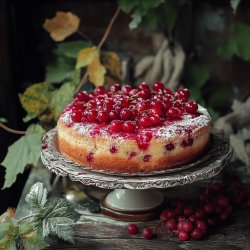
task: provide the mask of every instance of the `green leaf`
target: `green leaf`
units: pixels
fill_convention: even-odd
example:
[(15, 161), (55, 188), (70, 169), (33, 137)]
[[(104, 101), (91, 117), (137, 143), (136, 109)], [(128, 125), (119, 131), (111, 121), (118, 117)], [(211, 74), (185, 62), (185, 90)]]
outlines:
[(234, 54), (237, 54), (237, 44), (234, 38), (229, 38), (228, 40), (224, 41), (221, 45), (220, 47), (219, 45), (218, 51), (220, 56), (227, 60), (230, 60)]
[(0, 122), (2, 123), (6, 123), (7, 121), (7, 119), (2, 117), (0, 117)]
[(211, 106), (214, 108), (221, 108), (230, 107), (234, 96), (233, 93), (233, 89), (230, 87), (222, 87), (224, 88), (219, 88), (211, 94), (208, 101), (210, 107)]
[(24, 223), (20, 225), (19, 228), (19, 233), (25, 235), (31, 233), (33, 230), (33, 228), (31, 224), (27, 223)]
[(5, 238), (7, 239), (0, 240), (0, 250), (17, 250), (16, 245), (16, 241), (14, 239), (10, 238)]
[(78, 40), (80, 41), (71, 41), (67, 42), (57, 43), (57, 46), (54, 52), (58, 57), (66, 57), (74, 59), (76, 59), (79, 52), (81, 50), (85, 48), (93, 46), (91, 44), (91, 43), (84, 41)]
[(134, 8), (138, 5), (138, 1), (133, 0), (129, 1), (125, 0), (118, 0), (118, 3), (122, 11), (124, 11), (126, 13), (130, 13), (133, 9)]
[(43, 187), (43, 183), (37, 182), (39, 183), (36, 183), (31, 187), (30, 192), (26, 195), (25, 200), (31, 207), (38, 209), (43, 209), (47, 200), (47, 189)]
[(36, 124), (32, 124), (27, 128), (26, 133), (29, 134), (36, 134), (40, 136), (41, 137), (45, 132), (45, 131), (40, 125)]
[[(42, 131), (41, 129), (39, 133), (35, 133), (29, 134), (29, 132), (24, 136), (23, 136), (12, 144), (8, 149), (8, 152), (4, 160), (1, 164), (2, 165), (6, 168), (5, 180), (4, 187), (2, 188), (7, 188), (11, 186), (15, 181), (18, 174), (23, 172), (27, 164), (31, 164), (36, 165), (38, 162), (40, 155), (41, 151), (40, 146), (41, 148), (41, 141)], [(36, 129), (38, 128), (37, 126)]]
[(57, 120), (57, 119), (62, 111), (63, 111), (67, 104), (71, 102), (73, 98), (75, 90), (75, 87), (70, 83), (65, 83), (57, 90), (55, 90), (52, 96), (50, 104), (55, 120)]
[(96, 48), (98, 47), (92, 46), (94, 47), (86, 48), (80, 51), (77, 58), (76, 69), (82, 68), (87, 66), (92, 62), (96, 55), (100, 51)]
[(163, 14), (161, 15), (162, 17), (163, 23), (165, 20), (168, 30), (170, 31), (172, 30), (175, 24), (177, 17), (177, 9), (173, 1), (171, 1), (167, 0), (163, 6), (160, 8), (162, 8), (161, 11)]
[(2, 239), (10, 230), (12, 226), (10, 223), (2, 223), (1, 221), (0, 228), (0, 239)]
[(73, 242), (73, 229), (72, 224), (73, 226), (74, 221), (70, 212), (69, 211), (69, 205), (67, 201), (63, 199), (57, 199), (52, 201), (51, 201), (42, 213), (38, 215), (34, 216), (34, 218), (32, 222), (35, 229), (44, 237), (48, 236), (49, 235), (53, 235), (57, 236), (62, 239), (68, 241)]
[(241, 1), (242, 0), (230, 0), (230, 4), (232, 9), (233, 9), (233, 13), (236, 14), (237, 10), (238, 7)]
[(58, 57), (55, 61), (49, 64), (46, 68), (46, 72), (45, 81), (49, 83), (60, 83), (67, 79), (71, 76), (75, 69), (75, 60), (70, 58), (62, 57)]
[(192, 64), (187, 67), (188, 72), (187, 73), (188, 77), (188, 81), (197, 87), (201, 88), (207, 81), (209, 78), (210, 74), (208, 69), (205, 65), (197, 64)]
[(134, 29), (138, 27), (141, 22), (142, 18), (142, 17), (141, 13), (137, 12), (136, 12), (131, 15), (132, 19), (132, 20), (129, 24), (129, 28), (132, 29)]
[(35, 234), (30, 237), (22, 237), (22, 241), (25, 248), (25, 250), (38, 250), (46, 248), (48, 245), (42, 237), (36, 234)]
[(201, 92), (200, 88), (198, 88), (194, 86), (193, 86), (191, 87), (190, 88), (190, 92), (191, 94), (190, 99), (194, 100), (200, 104), (200, 105), (205, 106), (205, 103), (203, 98)]
[(24, 120), (22, 121), (26, 123), (36, 118), (38, 116), (36, 114), (32, 113), (27, 113), (25, 117), (21, 120)]

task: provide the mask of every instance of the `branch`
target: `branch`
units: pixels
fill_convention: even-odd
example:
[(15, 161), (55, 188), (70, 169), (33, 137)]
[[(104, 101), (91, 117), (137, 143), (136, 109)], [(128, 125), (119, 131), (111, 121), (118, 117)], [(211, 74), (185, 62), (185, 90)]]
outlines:
[(91, 43), (93, 43), (89, 37), (85, 34), (79, 30), (76, 31), (76, 32), (87, 41)]
[(25, 135), (26, 133), (26, 131), (23, 131), (12, 129), (6, 126), (2, 123), (0, 123), (0, 127), (6, 131), (11, 133), (16, 134)]
[[(114, 23), (120, 12), (120, 8), (118, 7), (115, 12), (111, 20), (110, 21), (108, 26), (102, 38), (97, 47), (99, 49), (101, 48), (107, 39), (110, 33)], [(86, 71), (81, 80), (77, 88), (76, 89), (75, 93), (77, 93), (86, 82), (88, 77), (87, 71)]]

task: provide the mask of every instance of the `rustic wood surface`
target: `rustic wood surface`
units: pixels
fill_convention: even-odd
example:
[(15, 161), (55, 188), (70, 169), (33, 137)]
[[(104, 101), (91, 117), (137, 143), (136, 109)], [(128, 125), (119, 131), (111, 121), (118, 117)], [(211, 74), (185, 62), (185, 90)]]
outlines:
[[(116, 221), (98, 213), (91, 213), (85, 208), (78, 206), (74, 206), (76, 211), (81, 215), (75, 226), (75, 244), (66, 243), (58, 240), (49, 242), (50, 245), (47, 249), (118, 249), (141, 249), (145, 250), (150, 249), (169, 249), (173, 250), (178, 249), (208, 249), (219, 250), (250, 249), (250, 214), (249, 210), (239, 210), (233, 213), (228, 222), (213, 229), (206, 238), (200, 241), (191, 241), (181, 242), (178, 238), (167, 233), (164, 227), (158, 237), (151, 240), (144, 239), (141, 234), (133, 235), (128, 234), (126, 230), (128, 222)], [(24, 198), (33, 184), (38, 181), (42, 181), (50, 190), (49, 182), (52, 175), (44, 168), (40, 169), (34, 169), (30, 175), (25, 187), (23, 193), (16, 211), (16, 217), (20, 217), (25, 212), (23, 209), (25, 203)], [(166, 189), (162, 191), (167, 197), (180, 197), (182, 196), (192, 198), (198, 193), (201, 187), (208, 184), (209, 180), (177, 188)], [(89, 187), (84, 191), (100, 199), (104, 197), (108, 191)], [(249, 180), (246, 170), (239, 162), (230, 165), (231, 168), (237, 168), (240, 174), (245, 182)], [(152, 227), (159, 223), (158, 219), (153, 221), (137, 223), (140, 229), (147, 227)], [(58, 190), (53, 190), (53, 196), (58, 196)]]

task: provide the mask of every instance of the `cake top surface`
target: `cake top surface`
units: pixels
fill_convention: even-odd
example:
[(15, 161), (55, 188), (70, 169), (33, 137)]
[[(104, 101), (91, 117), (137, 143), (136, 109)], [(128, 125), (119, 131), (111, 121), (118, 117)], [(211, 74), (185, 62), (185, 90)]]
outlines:
[(156, 82), (151, 91), (148, 85), (144, 83), (140, 84), (138, 88), (133, 88), (128, 85), (122, 87), (118, 84), (112, 85), (108, 91), (102, 86), (96, 88), (93, 92), (88, 94), (84, 91), (79, 92), (72, 103), (67, 106), (59, 118), (63, 123), (77, 131), (83, 135), (96, 136), (108, 138), (124, 139), (151, 140), (152, 137), (166, 139), (170, 138), (177, 135), (188, 134), (201, 127), (209, 125), (211, 119), (206, 109), (202, 107), (192, 100), (189, 100), (190, 94), (188, 89), (180, 89), (173, 93), (170, 89), (164, 87), (164, 83)]

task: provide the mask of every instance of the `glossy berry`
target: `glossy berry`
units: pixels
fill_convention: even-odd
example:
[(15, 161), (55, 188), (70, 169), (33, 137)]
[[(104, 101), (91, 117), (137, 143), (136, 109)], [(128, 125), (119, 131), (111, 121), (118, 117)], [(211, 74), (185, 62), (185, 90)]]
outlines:
[(138, 96), (146, 100), (150, 98), (151, 97), (151, 93), (150, 90), (146, 89), (142, 90), (138, 93)]
[(195, 228), (191, 233), (190, 235), (192, 239), (196, 240), (200, 240), (203, 236), (204, 235), (203, 231), (198, 228)]
[(165, 110), (167, 110), (172, 107), (173, 103), (169, 100), (165, 100), (164, 102), (164, 106)]
[(122, 126), (124, 132), (129, 133), (133, 133), (135, 130), (135, 123), (131, 121), (125, 121)]
[(143, 232), (143, 237), (146, 239), (151, 239), (153, 237), (153, 233), (151, 229), (150, 228), (147, 228), (143, 229), (143, 230), (142, 234)]
[(181, 241), (185, 241), (189, 239), (189, 234), (185, 231), (181, 230), (181, 232), (180, 230), (178, 236)]
[(149, 90), (149, 88), (148, 84), (147, 84), (143, 82), (144, 83), (142, 83), (137, 87), (141, 90), (145, 90), (145, 89)]
[(81, 111), (77, 111), (77, 110), (73, 112), (71, 116), (71, 117), (73, 121), (74, 122), (80, 122), (83, 116), (82, 112)]
[(185, 108), (186, 112), (190, 114), (192, 114), (196, 113), (196, 112), (198, 109), (198, 104), (194, 101), (190, 101), (186, 103)]
[(160, 124), (160, 117), (158, 115), (154, 115), (150, 117), (150, 121), (152, 126), (156, 126)]
[(97, 118), (97, 114), (98, 114), (96, 110), (90, 110), (87, 115), (87, 119), (91, 122), (96, 122)]
[(181, 89), (176, 92), (178, 98), (184, 100), (182, 101), (187, 101), (189, 99), (190, 95), (190, 94), (189, 90), (185, 88), (186, 89)]
[(147, 103), (145, 102), (140, 102), (142, 103), (138, 103), (136, 106), (136, 110), (138, 110), (138, 112), (142, 112), (148, 109), (149, 109), (149, 107)]
[(153, 89), (153, 90), (159, 92), (157, 91), (161, 90), (163, 91), (164, 87), (164, 84), (161, 82), (156, 82), (155, 84), (154, 82)]
[(204, 235), (207, 231), (207, 225), (205, 221), (206, 220), (197, 220), (196, 223), (196, 228), (201, 229), (199, 230), (203, 231)]
[(183, 212), (185, 216), (190, 216), (194, 214), (195, 210), (193, 206), (189, 206), (185, 208)]
[(109, 113), (110, 120), (115, 120), (119, 118), (119, 113), (115, 110), (111, 110)]
[(228, 197), (224, 195), (220, 195), (217, 199), (217, 202), (219, 206), (223, 207), (227, 207), (228, 206), (230, 202)]
[(168, 230), (172, 231), (176, 229), (177, 229), (177, 223), (175, 219), (171, 219), (167, 221), (166, 226)]
[(205, 214), (204, 209), (200, 208), (197, 208), (195, 214), (195, 216), (199, 219), (206, 217), (205, 216)]
[(135, 224), (129, 224), (127, 228), (128, 232), (128, 233), (133, 234), (137, 234), (138, 232), (138, 226)]
[(151, 110), (150, 108), (150, 113), (153, 114), (160, 116), (164, 113), (163, 112), (161, 108), (152, 108)]
[(145, 116), (141, 117), (139, 121), (139, 125), (142, 127), (147, 128), (151, 126), (151, 121), (149, 117), (148, 116)]
[(96, 96), (101, 95), (106, 93), (106, 89), (102, 86), (99, 86), (95, 88), (94, 93)]
[(163, 108), (163, 104), (159, 101), (157, 100), (153, 100), (152, 102), (151, 100), (150, 106), (151, 108), (155, 108), (162, 109)]
[(193, 230), (193, 223), (190, 221), (184, 221), (183, 224), (183, 230), (187, 232), (189, 232)]
[(214, 212), (215, 208), (215, 207), (214, 203), (210, 202), (207, 202), (204, 206), (204, 210), (206, 214), (210, 214)]
[(90, 100), (90, 98), (88, 94), (86, 94), (88, 93), (84, 91), (80, 91), (77, 95), (77, 97), (79, 101), (83, 101), (86, 102)]
[(131, 110), (127, 108), (125, 108), (121, 110), (120, 113), (120, 118), (123, 120), (128, 120), (132, 118), (133, 116), (133, 114)]
[(178, 109), (177, 109), (173, 107), (169, 108), (169, 109), (166, 114), (166, 117), (170, 119), (174, 119), (178, 117), (179, 115)]
[(110, 132), (115, 132), (117, 133), (123, 131), (123, 122), (119, 120), (114, 120), (110, 123), (109, 128)]
[(116, 93), (117, 92), (121, 89), (121, 86), (118, 84), (114, 84), (110, 86), (110, 92)]
[(132, 89), (133, 88), (129, 85), (124, 85), (126, 86), (123, 86), (121, 90), (125, 93), (128, 94)]
[(167, 221), (169, 219), (168, 214), (171, 210), (167, 208), (163, 210), (160, 215), (160, 220), (163, 221)]
[(104, 123), (108, 121), (109, 119), (109, 115), (107, 111), (99, 111), (97, 117), (98, 120), (102, 123)]

